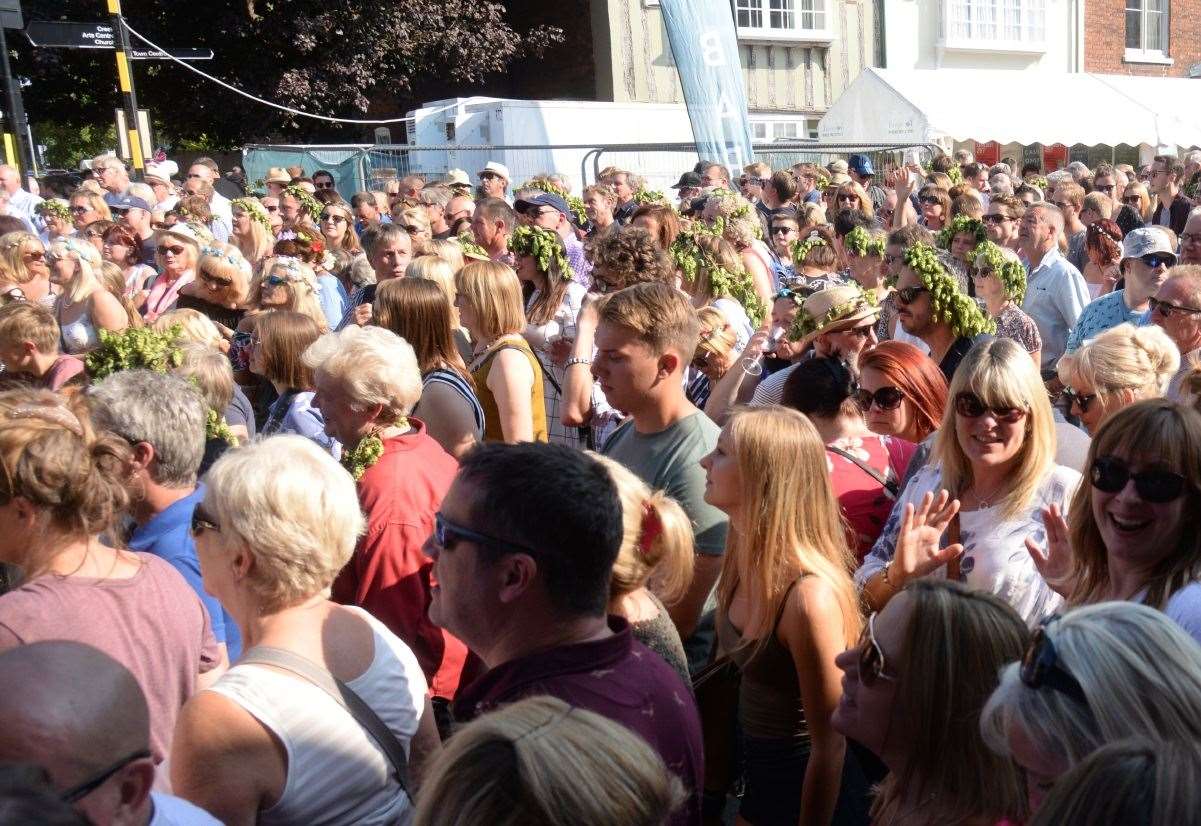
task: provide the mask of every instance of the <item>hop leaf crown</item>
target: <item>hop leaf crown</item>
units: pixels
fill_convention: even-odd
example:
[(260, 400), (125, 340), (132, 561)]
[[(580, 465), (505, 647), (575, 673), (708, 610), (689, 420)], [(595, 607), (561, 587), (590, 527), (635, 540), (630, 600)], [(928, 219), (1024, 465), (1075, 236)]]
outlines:
[(584, 204), (581, 199), (570, 194), (567, 190), (544, 177), (538, 177), (524, 183), (520, 189), (529, 189), (557, 195), (564, 199), (576, 220), (576, 224), (581, 227), (587, 224), (587, 217)]
[(949, 250), (955, 236), (961, 233), (968, 233), (973, 234), (977, 245), (987, 240), (987, 232), (983, 222), (966, 215), (956, 215), (946, 227), (940, 231), (937, 240), (938, 246), (945, 250)]
[(648, 190), (640, 187), (634, 194), (633, 199), (635, 203), (639, 205), (652, 204), (669, 204), (668, 199), (662, 191)]
[(540, 270), (549, 275), (556, 264), (558, 268), (559, 276), (562, 280), (571, 280), (575, 274), (569, 261), (562, 241), (557, 234), (541, 227), (521, 225), (515, 228), (509, 240), (509, 250), (516, 255), (530, 256), (536, 260)]
[(477, 244), (473, 238), (467, 234), (460, 234), (456, 239), (462, 249), (465, 256), (470, 256), (485, 260), (489, 260), (490, 257), (484, 248)]
[(767, 315), (767, 307), (755, 288), (753, 278), (744, 267), (732, 272), (723, 266), (709, 254), (703, 251), (696, 242), (698, 235), (712, 234), (707, 227), (696, 226), (680, 233), (672, 244), (669, 253), (675, 264), (689, 283), (694, 283), (702, 267), (707, 272), (712, 292), (715, 297), (727, 297), (739, 302), (754, 325), (758, 326)]
[(821, 246), (828, 246), (825, 240), (815, 232), (810, 234), (807, 238), (793, 242), (792, 249), (792, 259), (796, 267), (801, 267), (804, 263), (805, 258), (811, 249)]
[(946, 270), (939, 260), (935, 248), (924, 244), (915, 244), (907, 249), (904, 255), (904, 264), (915, 272), (930, 294), (932, 312), (936, 319), (950, 325), (955, 337), (971, 337), (984, 333), (995, 332), (995, 324), (972, 298), (960, 291), (957, 282)]
[(44, 200), (38, 204), (34, 211), (44, 216), (52, 216), (64, 220), (70, 221), (72, 217), (68, 204), (58, 199), (51, 198)]
[(265, 209), (257, 199), (253, 198), (239, 198), (231, 201), (231, 208), (240, 209), (247, 213), (253, 221), (259, 224), (269, 231), (271, 228), (269, 217)]
[(870, 256), (883, 258), (886, 244), (884, 238), (879, 236), (873, 237), (863, 227), (855, 226), (843, 239), (844, 249), (860, 257)]
[(1027, 278), (1025, 269), (1020, 262), (1005, 258), (997, 245), (990, 241), (985, 241), (976, 246), (969, 259), (982, 271), (989, 270), (998, 277), (1008, 298), (1017, 304), (1023, 303), (1027, 287)]
[(322, 209), (322, 204), (303, 188), (296, 184), (292, 184), (283, 188), (282, 193), (295, 197), (303, 210), (315, 223), (319, 218)]

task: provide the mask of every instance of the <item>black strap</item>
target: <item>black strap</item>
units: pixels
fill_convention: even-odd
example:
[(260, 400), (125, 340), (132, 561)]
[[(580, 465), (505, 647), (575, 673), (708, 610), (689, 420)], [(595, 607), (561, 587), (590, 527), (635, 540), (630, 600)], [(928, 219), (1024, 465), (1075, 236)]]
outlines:
[(850, 461), (882, 485), (888, 493), (890, 498), (895, 500), (899, 492), (899, 486), (897, 482), (889, 479), (884, 475), (849, 452), (832, 445), (826, 445), (826, 449)]
[(351, 715), (362, 728), (370, 734), (393, 766), (395, 779), (409, 798), (407, 776), (407, 756), (403, 746), (387, 725), (356, 692), (326, 669), (299, 654), (283, 649), (266, 646), (257, 646), (244, 654), (237, 664), (256, 664), (272, 666), (291, 672), (322, 689)]

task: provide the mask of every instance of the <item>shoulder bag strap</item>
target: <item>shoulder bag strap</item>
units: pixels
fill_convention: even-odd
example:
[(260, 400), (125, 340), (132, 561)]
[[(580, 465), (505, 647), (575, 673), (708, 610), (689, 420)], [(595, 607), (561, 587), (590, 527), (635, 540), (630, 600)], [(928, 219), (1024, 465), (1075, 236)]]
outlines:
[(887, 479), (887, 477), (849, 452), (832, 445), (826, 445), (826, 449), (850, 461), (882, 485), (889, 495), (889, 498), (895, 500), (899, 492), (899, 488), (896, 482)]
[(393, 766), (395, 779), (408, 796), (407, 756), (403, 746), (386, 724), (355, 691), (328, 671), (305, 657), (283, 649), (265, 646), (256, 646), (244, 655), (237, 664), (258, 664), (272, 666), (292, 673), (319, 687), (351, 714), (358, 724), (371, 735)]

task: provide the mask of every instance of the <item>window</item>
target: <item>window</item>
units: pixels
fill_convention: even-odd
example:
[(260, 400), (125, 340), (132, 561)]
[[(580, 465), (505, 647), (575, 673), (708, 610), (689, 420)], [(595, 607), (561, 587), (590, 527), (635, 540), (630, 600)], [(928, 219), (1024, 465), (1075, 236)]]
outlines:
[(833, 39), (829, 29), (828, 0), (734, 0), (735, 14), (739, 38), (744, 39), (775, 40), (815, 40), (828, 41)]
[(1046, 0), (944, 0), (943, 48), (995, 51), (1041, 52), (1046, 49)]
[(1168, 0), (1126, 0), (1126, 20), (1125, 24), (1126, 40), (1126, 60), (1131, 61), (1149, 61), (1161, 62), (1168, 59), (1169, 51), (1169, 11)]
[(807, 118), (780, 118), (758, 120), (752, 119), (750, 124), (753, 143), (766, 143), (778, 141), (816, 140), (818, 136), (818, 127), (819, 119)]

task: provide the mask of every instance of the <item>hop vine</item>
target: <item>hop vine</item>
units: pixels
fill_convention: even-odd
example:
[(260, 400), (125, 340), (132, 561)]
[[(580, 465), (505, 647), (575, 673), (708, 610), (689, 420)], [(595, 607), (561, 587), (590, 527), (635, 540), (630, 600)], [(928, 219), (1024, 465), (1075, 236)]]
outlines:
[(314, 222), (318, 221), (323, 208), (322, 204), (313, 197), (309, 192), (298, 185), (293, 184), (283, 188), (282, 193), (295, 197), (299, 203), (301, 208)]
[(557, 271), (559, 278), (566, 281), (572, 279), (575, 273), (566, 255), (564, 244), (556, 233), (540, 227), (523, 225), (515, 228), (509, 240), (509, 249), (513, 254), (533, 257), (537, 262), (540, 270), (549, 275)]
[(36, 213), (45, 217), (54, 217), (69, 222), (73, 219), (67, 202), (56, 198), (49, 198), (39, 203), (35, 209)]
[(556, 195), (564, 199), (576, 220), (576, 225), (582, 227), (586, 225), (588, 221), (583, 201), (578, 197), (570, 194), (566, 189), (543, 176), (539, 176), (524, 183), (520, 189), (528, 189)]
[(939, 232), (937, 239), (938, 246), (949, 251), (955, 236), (961, 233), (968, 233), (973, 235), (977, 245), (987, 240), (987, 230), (982, 221), (969, 216), (960, 214), (955, 216), (947, 226)]
[(873, 307), (877, 304), (874, 294), (863, 291), (856, 283), (845, 288), (855, 290), (856, 294), (847, 301), (832, 307), (822, 316), (815, 318), (804, 311), (803, 301), (801, 311), (797, 313), (786, 335), (792, 341), (798, 341), (838, 321), (849, 318), (857, 312), (867, 307)]
[(791, 249), (792, 258), (794, 265), (798, 268), (803, 267), (806, 256), (813, 248), (828, 246), (826, 242), (820, 235), (813, 233), (809, 237), (793, 242)]
[(860, 257), (872, 256), (883, 258), (885, 250), (885, 239), (879, 234), (873, 235), (860, 226), (856, 226), (843, 238), (843, 245), (846, 250)]
[(665, 194), (661, 191), (649, 190), (640, 187), (634, 194), (633, 199), (637, 205), (656, 204), (667, 205), (669, 202)]
[(85, 365), (92, 380), (97, 382), (117, 372), (134, 369), (146, 369), (162, 373), (168, 372), (182, 363), (182, 352), (177, 342), (183, 328), (175, 324), (169, 330), (159, 333), (148, 327), (130, 328), (117, 332), (102, 329), (98, 331), (99, 345), (85, 356)]
[(707, 273), (711, 292), (715, 298), (727, 297), (736, 301), (742, 306), (748, 317), (756, 328), (767, 316), (767, 307), (755, 287), (753, 277), (745, 268), (740, 267), (735, 271), (730, 271), (709, 254), (703, 251), (696, 242), (698, 227), (680, 233), (670, 248), (670, 256), (688, 284), (695, 283), (702, 269)]
[(490, 258), (486, 250), (482, 247), (468, 234), (461, 234), (455, 239), (462, 249), (464, 256), (474, 258), (481, 260), (489, 260)]
[(1000, 247), (990, 241), (985, 241), (976, 246), (969, 259), (982, 271), (990, 271), (998, 277), (1007, 296), (1015, 303), (1020, 305), (1024, 300), (1027, 287), (1027, 278), (1025, 269), (1020, 262), (1006, 258), (1003, 254)]
[(955, 337), (973, 337), (980, 334), (995, 332), (995, 323), (972, 298), (959, 290), (957, 283), (940, 262), (935, 248), (925, 244), (915, 244), (907, 249), (904, 255), (904, 265), (912, 269), (929, 292), (932, 312), (936, 320), (949, 324)]
[(257, 198), (239, 198), (231, 200), (231, 207), (235, 209), (240, 209), (245, 212), (254, 221), (270, 232), (271, 228), (270, 220), (265, 208), (264, 208)]

